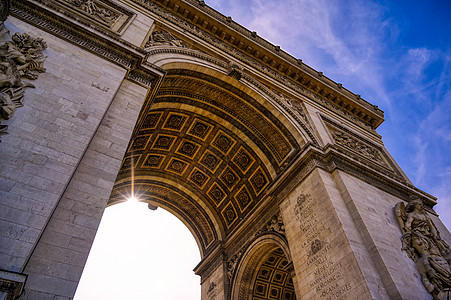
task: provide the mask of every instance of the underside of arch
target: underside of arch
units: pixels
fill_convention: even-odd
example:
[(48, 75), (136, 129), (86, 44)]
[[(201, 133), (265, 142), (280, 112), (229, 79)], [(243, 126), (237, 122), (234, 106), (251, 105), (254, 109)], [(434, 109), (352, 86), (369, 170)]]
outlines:
[(292, 265), (290, 256), (287, 255), (288, 247), (285, 241), (277, 236), (270, 235), (260, 237), (252, 243), (244, 254), (238, 267), (237, 274), (233, 277), (233, 282), (231, 299), (241, 299), (245, 300), (256, 299), (260, 300), (267, 299), (278, 299), (295, 300), (296, 296), (292, 279), (291, 274)]
[(203, 254), (207, 253), (210, 246), (217, 240), (225, 239), (261, 202), (267, 191), (289, 163), (294, 159), (306, 141), (297, 134), (293, 134), (289, 121), (281, 118), (276, 109), (266, 103), (262, 97), (257, 99), (256, 94), (233, 78), (223, 79), (227, 75), (213, 76), (213, 72), (206, 73), (188, 69), (169, 69), (151, 105), (143, 110), (126, 154), (108, 205), (127, 200), (124, 195), (130, 194), (133, 186), (135, 195), (139, 196), (141, 200), (164, 207), (178, 215), (194, 234)]
[(263, 262), (255, 272), (252, 289), (252, 299), (255, 300), (272, 299), (295, 300), (296, 298), (293, 281), (290, 273), (287, 269), (289, 263), (281, 248), (276, 248), (274, 251), (270, 252), (268, 256), (263, 261)]

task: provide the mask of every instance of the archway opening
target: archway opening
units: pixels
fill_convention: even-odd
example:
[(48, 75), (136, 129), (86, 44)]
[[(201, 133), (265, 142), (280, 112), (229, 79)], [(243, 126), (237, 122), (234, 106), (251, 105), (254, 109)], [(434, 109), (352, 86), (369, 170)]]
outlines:
[(281, 300), (296, 300), (295, 284), (292, 277), (294, 271), (293, 266), (286, 241), (276, 234), (262, 235), (252, 243), (244, 253), (242, 258), (236, 270), (236, 274), (232, 274), (232, 282), (231, 299), (256, 300), (278, 299)]
[(294, 300), (296, 299), (296, 297), (292, 278), (289, 271), (290, 265), (284, 253), (281, 248), (277, 248), (268, 255), (256, 272), (254, 282), (252, 289), (252, 299), (256, 300), (271, 299)]
[(160, 208), (154, 211), (149, 210), (146, 203), (129, 201), (108, 207), (105, 211), (74, 298), (75, 300), (106, 299), (200, 299), (200, 279), (192, 270), (200, 260), (200, 253), (196, 241), (186, 226), (172, 214)]

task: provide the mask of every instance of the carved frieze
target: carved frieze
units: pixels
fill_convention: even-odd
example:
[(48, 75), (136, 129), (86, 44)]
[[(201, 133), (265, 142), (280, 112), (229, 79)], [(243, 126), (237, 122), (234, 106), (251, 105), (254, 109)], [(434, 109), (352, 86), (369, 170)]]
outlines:
[[(40, 38), (34, 38), (26, 33), (16, 33), (11, 37), (7, 29), (1, 21), (0, 26), (0, 117), (0, 121), (10, 119), (13, 115), (16, 108), (23, 106), (22, 102), (24, 98), (25, 88), (34, 86), (21, 80), (24, 78), (31, 79), (37, 79), (39, 73), (45, 72), (43, 65), (45, 58), (43, 51), (47, 46), (45, 42)], [(7, 134), (7, 130), (8, 126), (0, 124), (0, 136)]]
[(262, 229), (257, 232), (256, 235), (258, 235), (264, 233), (268, 233), (273, 232), (278, 233), (284, 236), (285, 234), (285, 227), (283, 223), (283, 221), (280, 215), (280, 213), (277, 213), (279, 214), (273, 216), (270, 221), (265, 224)]
[(120, 17), (120, 13), (101, 3), (97, 3), (93, 0), (65, 0), (65, 2), (84, 12), (93, 17), (97, 20), (110, 26)]
[(229, 279), (229, 281), (231, 281), (235, 273), (239, 262), (243, 254), (243, 251), (239, 251), (238, 253), (233, 256), (232, 257), (227, 263), (227, 275)]
[(397, 170), (383, 152), (381, 148), (372, 143), (366, 139), (355, 134), (349, 130), (342, 126), (323, 116), (323, 119), (325, 122), (333, 140), (336, 145), (341, 146), (338, 148), (344, 149), (349, 152), (346, 153), (359, 161), (361, 161), (360, 157), (363, 157), (385, 168), (395, 172), (398, 175), (400, 175)]
[[(198, 37), (217, 48), (225, 51), (239, 61), (245, 64), (251, 64), (253, 67), (271, 77), (280, 83), (300, 93), (305, 96), (330, 108), (337, 113), (367, 129), (373, 129), (378, 126), (378, 121), (368, 116), (364, 117), (358, 115), (358, 110), (354, 109), (353, 113), (347, 108), (342, 107), (340, 103), (343, 102), (337, 97), (329, 95), (325, 98), (310, 90), (304, 85), (274, 70), (258, 60), (225, 42), (221, 39), (198, 27), (180, 18), (174, 14), (167, 11), (157, 4), (147, 0), (130, 0), (142, 6), (157, 14), (165, 20), (172, 23), (186, 31)], [(295, 62), (293, 57), (286, 55), (281, 50), (276, 52), (287, 59)], [(227, 23), (239, 31), (243, 31), (236, 23), (232, 22)], [(312, 75), (314, 72), (308, 68), (303, 68), (304, 71)], [(271, 47), (271, 44), (263, 40), (266, 47)], [(252, 37), (252, 33), (241, 32)], [(210, 14), (215, 12), (209, 9)], [(319, 88), (315, 86), (315, 92)], [(225, 18), (221, 14), (220, 18)]]
[(148, 40), (145, 45), (145, 50), (150, 50), (151, 47), (165, 45), (170, 46), (181, 47), (185, 48), (186, 47), (183, 43), (182, 40), (178, 39), (171, 34), (170, 32), (162, 30), (153, 30), (149, 36)]
[(383, 158), (380, 150), (368, 145), (347, 133), (336, 130), (332, 130), (332, 134), (335, 142), (340, 145), (349, 148), (370, 159), (383, 165), (387, 165)]
[(77, 21), (81, 21), (82, 18), (90, 21), (94, 21), (94, 23), (117, 33), (121, 33), (131, 21), (135, 14), (129, 10), (109, 0), (61, 0), (57, 1), (53, 0), (49, 0), (45, 1), (39, 0), (43, 5), (63, 13), (68, 17)]
[(394, 212), (402, 233), (402, 250), (415, 262), (417, 270), (421, 277), (421, 281), (428, 292), (432, 295), (434, 299), (445, 299), (451, 288), (451, 253), (449, 245), (441, 239), (440, 234), (435, 225), (423, 207), (422, 201), (417, 197), (413, 196), (407, 205), (402, 202), (397, 203), (394, 208)]

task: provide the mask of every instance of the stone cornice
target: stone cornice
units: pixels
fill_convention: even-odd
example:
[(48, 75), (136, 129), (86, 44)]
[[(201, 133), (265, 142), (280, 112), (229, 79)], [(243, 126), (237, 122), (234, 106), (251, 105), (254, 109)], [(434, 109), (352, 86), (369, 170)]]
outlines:
[(25, 283), (28, 275), (22, 274), (0, 269), (0, 292), (4, 293), (2, 298), (7, 300), (12, 299), (16, 299), (22, 294)]
[(127, 78), (147, 87), (151, 87), (153, 82), (155, 82), (165, 74), (164, 70), (145, 62), (146, 54), (144, 50), (129, 43), (121, 39), (116, 35), (108, 32), (96, 31), (88, 26), (72, 22), (56, 11), (52, 11), (49, 7), (43, 8), (42, 5), (35, 1), (16, 1), (12, 2), (11, 15), (25, 21), (54, 35), (118, 65), (127, 70)]
[(205, 278), (206, 278), (218, 267), (220, 263), (226, 262), (226, 256), (224, 250), (222, 241), (218, 241), (210, 247), (211, 251), (209, 251), (193, 270), (195, 274), (201, 276), (201, 284)]
[(300, 154), (299, 158), (279, 181), (274, 184), (274, 188), (268, 193), (280, 202), (312, 171), (318, 167), (326, 171), (331, 173), (337, 170), (341, 170), (358, 178), (376, 187), (401, 199), (407, 200), (410, 196), (414, 195), (418, 197), (422, 200), (429, 211), (433, 212), (432, 208), (436, 203), (436, 198), (412, 185), (398, 174), (392, 171), (390, 173), (387, 169), (377, 167), (373, 164), (364, 163), (364, 159), (356, 160), (350, 155), (349, 151), (339, 146), (327, 144), (325, 148), (321, 150), (313, 146), (309, 146)]
[(375, 129), (383, 122), (383, 113), (380, 109), (364, 100), (358, 95), (354, 94), (337, 83), (292, 56), (281, 50), (279, 46), (274, 45), (261, 38), (257, 34), (246, 29), (233, 21), (230, 17), (226, 17), (215, 10), (205, 5), (204, 1), (192, 0), (129, 0), (143, 7), (148, 9), (157, 4), (168, 12), (201, 29), (215, 38), (223, 42), (247, 57), (252, 61), (257, 61), (276, 73), (292, 82), (305, 88), (334, 105), (344, 110), (349, 114)]
[(320, 149), (311, 144), (306, 146), (298, 158), (286, 172), (283, 176), (280, 177), (267, 192), (267, 197), (261, 201), (262, 205), (260, 207), (256, 207), (252, 214), (231, 232), (224, 244), (227, 254), (235, 252), (239, 250), (238, 246), (240, 242), (248, 240), (278, 209), (278, 204), (300, 183), (316, 168), (320, 168), (330, 173), (336, 170), (340, 170), (352, 175), (376, 187), (401, 199), (408, 200), (410, 196), (414, 195), (420, 198), (424, 203), (427, 210), (435, 215), (433, 207), (436, 203), (436, 198), (424, 192), (410, 184), (402, 177), (396, 173), (369, 163), (364, 162), (363, 157), (359, 160), (352, 158), (346, 149), (335, 145), (328, 145), (324, 148)]

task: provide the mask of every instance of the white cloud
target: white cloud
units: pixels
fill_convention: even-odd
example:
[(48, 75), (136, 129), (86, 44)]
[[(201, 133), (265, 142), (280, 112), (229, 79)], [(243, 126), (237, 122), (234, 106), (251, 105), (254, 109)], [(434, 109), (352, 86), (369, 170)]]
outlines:
[(427, 147), (427, 143), (422, 136), (415, 136), (414, 139), (415, 148), (417, 149), (416, 154), (414, 157), (414, 162), (416, 165), (416, 169), (414, 181), (414, 184), (417, 185), (420, 183), (423, 178), (425, 174), (426, 157), (425, 154)]
[(432, 51), (425, 48), (413, 48), (409, 49), (405, 58), (409, 65), (407, 70), (406, 70), (413, 79), (420, 80), (424, 73), (424, 69), (427, 67), (431, 60), (433, 54), (431, 53)]
[[(273, 43), (281, 46), (284, 50), (297, 57), (303, 59), (306, 63), (335, 80), (342, 82), (348, 88), (367, 97), (371, 97), (370, 101), (375, 102), (386, 109), (390, 109), (391, 103), (384, 84), (383, 69), (381, 65), (382, 38), (390, 27), (390, 22), (384, 20), (380, 14), (381, 9), (377, 6), (373, 5), (348, 4), (347, 14), (343, 15), (342, 3), (322, 0), (282, 1), (275, 1), (253, 0), (252, 5), (252, 16), (247, 17), (252, 19), (246, 21), (247, 28), (257, 28), (260, 35)], [(385, 22), (383, 27), (376, 30), (372, 27), (375, 22), (379, 23)], [(345, 18), (352, 18), (352, 22), (347, 22)]]

